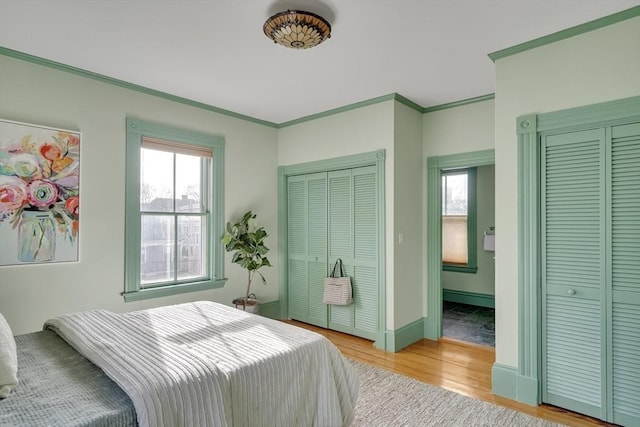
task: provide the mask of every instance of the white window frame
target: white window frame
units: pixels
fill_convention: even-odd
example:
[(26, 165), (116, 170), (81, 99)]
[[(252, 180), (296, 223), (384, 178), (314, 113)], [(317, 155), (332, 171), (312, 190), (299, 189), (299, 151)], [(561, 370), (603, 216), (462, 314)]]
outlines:
[[(224, 274), (224, 247), (221, 240), (224, 230), (224, 138), (185, 130), (132, 118), (127, 118), (125, 197), (125, 283), (124, 300), (127, 302), (222, 287), (225, 283)], [(142, 143), (144, 138), (202, 147), (213, 152), (210, 170), (202, 175), (208, 177), (207, 184), (211, 209), (209, 213), (208, 234), (202, 238), (207, 241), (209, 255), (207, 260), (206, 277), (191, 280), (175, 281), (143, 287), (141, 283), (140, 267), (141, 263), (140, 159)]]

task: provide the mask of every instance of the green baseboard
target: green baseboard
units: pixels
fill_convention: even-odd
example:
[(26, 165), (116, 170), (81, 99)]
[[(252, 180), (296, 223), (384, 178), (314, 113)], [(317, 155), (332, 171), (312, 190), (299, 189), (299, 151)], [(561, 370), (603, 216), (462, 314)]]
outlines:
[(268, 317), (274, 319), (281, 319), (280, 312), (280, 303), (278, 299), (274, 301), (264, 303), (260, 303), (259, 308), (259, 314), (265, 317)]
[(424, 319), (421, 318), (404, 326), (394, 331), (386, 331), (386, 351), (397, 352), (406, 347), (424, 338)]
[(494, 363), (492, 370), (492, 393), (504, 397), (530, 405), (535, 406), (539, 405), (538, 390), (538, 383), (537, 379), (523, 376), (518, 373), (518, 369), (505, 365)]
[(483, 307), (491, 308), (495, 308), (495, 295), (484, 294), (455, 290), (443, 289), (443, 301), (454, 302)]

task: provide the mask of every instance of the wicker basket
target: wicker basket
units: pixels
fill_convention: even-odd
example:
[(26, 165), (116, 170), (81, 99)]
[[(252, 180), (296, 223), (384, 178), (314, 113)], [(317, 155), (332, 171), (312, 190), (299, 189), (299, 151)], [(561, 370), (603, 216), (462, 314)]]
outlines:
[(235, 308), (240, 309), (247, 312), (257, 314), (259, 310), (258, 308), (259, 302), (254, 293), (248, 295), (248, 297), (235, 298), (232, 302), (235, 306)]

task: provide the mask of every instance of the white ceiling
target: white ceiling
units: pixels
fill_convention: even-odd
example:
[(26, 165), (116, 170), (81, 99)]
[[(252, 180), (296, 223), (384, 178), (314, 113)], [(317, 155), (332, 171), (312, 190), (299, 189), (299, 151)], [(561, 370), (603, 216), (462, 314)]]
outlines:
[[(396, 92), (424, 107), (438, 105), (494, 92), (494, 65), (487, 54), (639, 5), (640, 0), (300, 0), (0, 0), (0, 46), (12, 49), (267, 121), (279, 123)], [(263, 35), (262, 26), (267, 17), (279, 11), (295, 8), (320, 13), (332, 24), (332, 38), (310, 50), (291, 50), (275, 44)]]

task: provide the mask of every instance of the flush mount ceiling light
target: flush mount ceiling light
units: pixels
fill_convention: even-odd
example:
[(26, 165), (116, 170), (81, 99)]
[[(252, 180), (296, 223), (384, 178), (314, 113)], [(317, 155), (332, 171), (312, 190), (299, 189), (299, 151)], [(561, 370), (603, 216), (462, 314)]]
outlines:
[(313, 47), (321, 43), (331, 36), (331, 26), (325, 19), (320, 16), (310, 12), (293, 10), (288, 11), (275, 14), (268, 19), (263, 26), (263, 30), (266, 36), (273, 40), (274, 42), (286, 47), (296, 49), (305, 49)]

